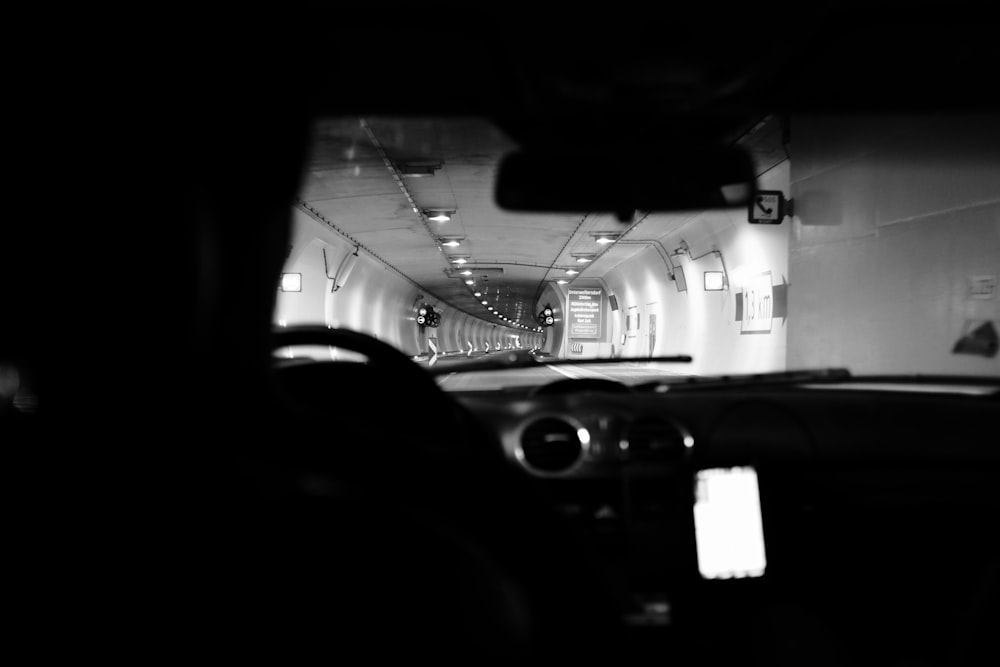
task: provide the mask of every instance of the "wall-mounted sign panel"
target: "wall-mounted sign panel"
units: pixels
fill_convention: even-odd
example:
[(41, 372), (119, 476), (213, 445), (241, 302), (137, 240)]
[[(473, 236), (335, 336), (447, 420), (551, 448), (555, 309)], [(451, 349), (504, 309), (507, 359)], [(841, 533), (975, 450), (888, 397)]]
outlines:
[(603, 313), (604, 291), (600, 288), (569, 288), (568, 293), (568, 302), (569, 338), (576, 339), (599, 339), (603, 331)]
[(626, 337), (631, 339), (637, 337), (640, 324), (640, 314), (637, 306), (628, 306), (626, 318), (626, 333), (623, 337), (622, 344), (626, 342)]
[(996, 275), (975, 275), (969, 277), (968, 286), (968, 293), (970, 298), (977, 299), (988, 300), (993, 298), (995, 292), (997, 280)]
[(282, 273), (279, 287), (282, 292), (302, 292), (302, 273)]
[(703, 287), (704, 291), (720, 291), (725, 288), (724, 273), (720, 271), (705, 271), (703, 275), (704, 285)]
[(755, 192), (749, 204), (748, 217), (750, 223), (761, 224), (780, 224), (784, 217), (784, 197), (781, 191), (762, 191)]
[(771, 331), (772, 320), (774, 309), (771, 272), (768, 271), (755, 276), (748, 276), (744, 281), (742, 289), (742, 306), (741, 333), (767, 333)]

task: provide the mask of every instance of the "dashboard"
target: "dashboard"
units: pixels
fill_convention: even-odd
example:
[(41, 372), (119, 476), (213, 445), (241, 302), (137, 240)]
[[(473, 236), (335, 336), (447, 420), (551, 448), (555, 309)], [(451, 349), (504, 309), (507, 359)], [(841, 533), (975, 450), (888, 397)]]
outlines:
[[(501, 441), (506, 459), (533, 480), (576, 528), (622, 601), (621, 615), (636, 631), (657, 636), (682, 628), (723, 627), (735, 638), (761, 635), (749, 618), (765, 619), (773, 608), (792, 609), (795, 617), (812, 619), (812, 631), (846, 637), (847, 651), (865, 652), (864, 641), (873, 641), (885, 651), (912, 632), (928, 632), (928, 653), (944, 660), (973, 604), (973, 594), (997, 564), (996, 540), (989, 528), (1000, 510), (1000, 448), (996, 448), (997, 393), (972, 396), (941, 392), (887, 391), (883, 388), (790, 385), (668, 389), (598, 386), (562, 382), (552, 391), (533, 389), (456, 393), (455, 398)], [(695, 524), (702, 479), (707, 471), (751, 471), (755, 478), (766, 568), (706, 577), (702, 540)], [(746, 548), (725, 536), (720, 544), (723, 553)], [(748, 523), (745, 512), (729, 526), (732, 534)]]

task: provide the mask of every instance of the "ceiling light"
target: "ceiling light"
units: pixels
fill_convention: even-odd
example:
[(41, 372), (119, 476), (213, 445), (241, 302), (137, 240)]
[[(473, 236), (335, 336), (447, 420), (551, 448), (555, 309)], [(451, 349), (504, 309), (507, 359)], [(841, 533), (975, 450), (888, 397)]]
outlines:
[(469, 279), (465, 281), (465, 284), (469, 285), (473, 285), (475, 280)]
[(493, 311), (493, 307), (492, 306), (488, 306), (488, 308), (486, 308), (490, 311)]
[(488, 302), (486, 300), (482, 300), (484, 301), (481, 301), (482, 305), (487, 305)]
[(558, 283), (556, 284), (566, 284), (570, 281), (560, 279), (560, 280), (555, 281)]
[(467, 263), (467, 260), (464, 258), (458, 258), (456, 259), (451, 259), (452, 263), (455, 263), (460, 265), (463, 264)]
[(568, 269), (564, 272), (568, 275), (575, 275), (579, 273), (580, 272), (574, 269)]
[(470, 276), (472, 275), (472, 271), (470, 270), (464, 270), (460, 272), (460, 275), (466, 276)]
[(477, 292), (479, 291), (475, 292), (474, 291), (474, 296), (478, 298), (479, 297), (481, 297), (481, 292)]
[(583, 255), (579, 256), (576, 256), (575, 259), (577, 263), (587, 263), (593, 260), (595, 256), (589, 255)]
[(441, 245), (449, 247), (457, 247), (461, 245), (461, 241), (456, 239), (450, 239), (441, 242)]
[(620, 237), (620, 233), (595, 233), (597, 234), (592, 234), (592, 236), (598, 244), (608, 244), (613, 243)]
[(451, 217), (456, 211), (432, 209), (425, 209), (424, 212), (428, 219), (435, 222), (446, 222), (451, 220)]
[(404, 176), (409, 177), (418, 177), (433, 176), (436, 170), (440, 169), (442, 165), (441, 162), (428, 162), (396, 163), (397, 170)]

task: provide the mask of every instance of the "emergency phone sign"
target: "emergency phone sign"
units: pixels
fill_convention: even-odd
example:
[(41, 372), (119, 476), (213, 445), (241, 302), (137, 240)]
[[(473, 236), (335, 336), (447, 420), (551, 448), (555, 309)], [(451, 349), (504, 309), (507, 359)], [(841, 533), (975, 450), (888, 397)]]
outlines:
[(780, 224), (785, 215), (784, 206), (784, 197), (782, 191), (765, 191), (761, 190), (754, 193), (749, 204), (748, 217), (750, 223), (761, 224)]
[(603, 290), (599, 288), (569, 288), (568, 293), (568, 305), (569, 337), (581, 339), (599, 339), (602, 331), (602, 307), (604, 296)]

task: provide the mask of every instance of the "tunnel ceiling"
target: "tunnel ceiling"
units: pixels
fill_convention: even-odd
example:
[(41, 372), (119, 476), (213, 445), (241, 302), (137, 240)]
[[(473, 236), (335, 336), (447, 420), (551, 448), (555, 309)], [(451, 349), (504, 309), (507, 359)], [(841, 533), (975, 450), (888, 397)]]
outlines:
[[(417, 23), (436, 25), (424, 7), (379, 25), (379, 31), (346, 31), (338, 36), (336, 54), (320, 39), (321, 52), (305, 52), (311, 41), (297, 43), (297, 58), (323, 67), (306, 69), (302, 81), (320, 118), (297, 206), (333, 225), (436, 298), (476, 316), (493, 321), (483, 298), (513, 320), (530, 321), (542, 290), (571, 269), (584, 269), (575, 279), (598, 277), (643, 249), (642, 245), (617, 245), (589, 266), (576, 263), (575, 255), (602, 253), (591, 234), (600, 231), (626, 231), (629, 227), (606, 215), (540, 215), (505, 213), (494, 204), (493, 188), (499, 157), (519, 145), (542, 142), (564, 147), (626, 132), (638, 140), (651, 128), (673, 137), (720, 145), (743, 144), (751, 153), (760, 174), (791, 156), (783, 119), (793, 112), (948, 108), (952, 91), (989, 87), (963, 76), (962, 59), (981, 57), (976, 45), (995, 43), (980, 29), (964, 50), (946, 53), (921, 48), (940, 30), (931, 14), (926, 23), (899, 32), (830, 8), (800, 11), (796, 29), (769, 40), (755, 39), (740, 20), (724, 30), (713, 22), (713, 12), (668, 31), (660, 23), (607, 25), (604, 13), (595, 14), (587, 32), (565, 30), (564, 22), (526, 21), (517, 13), (486, 11), (475, 23), (475, 39), (463, 41), (462, 57), (445, 49), (417, 62), (408, 59)], [(884, 72), (871, 68), (869, 60), (898, 52), (922, 58), (919, 81), (886, 81)], [(691, 217), (660, 213), (643, 227), (643, 237), (664, 237)], [(434, 222), (422, 213), (425, 208), (455, 211), (450, 222)], [(350, 22), (336, 9), (341, 25), (369, 25), (368, 8)], [(453, 248), (441, 244), (450, 237), (462, 242)], [(581, 35), (594, 36), (587, 48), (582, 48)], [(430, 32), (444, 35), (443, 23)], [(748, 19), (761, 18), (754, 7)], [(414, 167), (429, 173), (412, 176)]]
[[(594, 239), (598, 232), (624, 233), (630, 226), (608, 215), (514, 213), (499, 209), (494, 200), (494, 178), (501, 157), (517, 146), (506, 134), (485, 118), (398, 118), (353, 116), (324, 119), (316, 123), (311, 153), (298, 202), (307, 213), (317, 214), (419, 285), (429, 296), (492, 322), (491, 306), (513, 321), (533, 326), (536, 302), (545, 286), (553, 281), (600, 277), (604, 272), (642, 250), (642, 246), (621, 246), (610, 252)], [(774, 117), (761, 125), (762, 130), (747, 134), (744, 142), (761, 165), (781, 159), (779, 123)], [(660, 235), (691, 218), (690, 214), (657, 216)], [(429, 211), (452, 211), (450, 221), (432, 221)], [(600, 256), (605, 256), (593, 265), (576, 262), (579, 256)], [(450, 239), (459, 240), (459, 246), (443, 245)]]
[[(495, 316), (480, 302), (484, 300), (509, 318), (533, 326), (535, 301), (547, 282), (567, 277), (566, 269), (582, 269), (570, 254), (596, 254), (602, 249), (588, 233), (595, 230), (623, 231), (623, 224), (595, 216), (510, 213), (497, 208), (493, 195), (494, 176), (501, 157), (516, 146), (506, 135), (485, 119), (367, 118), (351, 117), (322, 120), (316, 124), (312, 153), (299, 198), (307, 212), (316, 212), (435, 296), (471, 314), (492, 320)], [(452, 211), (450, 221), (431, 221), (428, 210)], [(451, 238), (461, 242), (457, 247), (442, 245)], [(414, 175), (417, 170), (429, 171), (427, 175)], [(465, 259), (464, 265), (452, 260)]]

